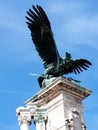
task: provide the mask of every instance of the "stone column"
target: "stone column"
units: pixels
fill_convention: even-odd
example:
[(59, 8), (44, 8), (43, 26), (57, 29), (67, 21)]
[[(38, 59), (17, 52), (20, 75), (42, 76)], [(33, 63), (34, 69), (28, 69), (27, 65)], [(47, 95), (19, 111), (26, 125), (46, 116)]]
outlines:
[(34, 115), (34, 122), (36, 126), (36, 130), (46, 130), (46, 126), (47, 120), (46, 110), (44, 109), (37, 109), (37, 110)]
[(26, 107), (18, 107), (16, 110), (16, 114), (18, 118), (18, 121), (20, 126), (20, 130), (29, 130), (29, 127), (31, 124), (33, 118), (34, 123), (36, 126), (36, 130), (46, 130), (47, 117), (46, 113), (46, 109), (39, 108), (39, 107), (33, 104), (31, 104)]
[(18, 118), (18, 121), (20, 126), (20, 130), (29, 130), (29, 127), (31, 123), (32, 119), (32, 115), (30, 109), (22, 107), (18, 107), (16, 110), (16, 114)]

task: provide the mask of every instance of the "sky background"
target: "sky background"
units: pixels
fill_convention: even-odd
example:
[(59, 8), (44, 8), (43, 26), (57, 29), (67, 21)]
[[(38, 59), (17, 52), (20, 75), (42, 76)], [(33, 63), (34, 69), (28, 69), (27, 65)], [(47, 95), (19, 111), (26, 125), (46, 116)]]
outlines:
[[(80, 85), (89, 89), (93, 91), (91, 95), (82, 102), (85, 108), (84, 113), (85, 122), (88, 130), (97, 130), (98, 126), (98, 102), (96, 102), (98, 99), (98, 1), (96, 0), (22, 0), (24, 1), (16, 0), (0, 0), (0, 130), (19, 130), (20, 128), (18, 125), (16, 114), (16, 108), (20, 106), (25, 106), (24, 102), (29, 98), (34, 95), (40, 90), (39, 86), (37, 82), (37, 77), (31, 77), (30, 73), (42, 74), (44, 69), (43, 68), (42, 63), (35, 49), (31, 39), (30, 32), (27, 27), (25, 18), (26, 12), (29, 8), (32, 8), (32, 4), (36, 5), (37, 3), (43, 7), (47, 14), (51, 23), (52, 28), (57, 45), (59, 51), (61, 56), (64, 57), (66, 51), (71, 53), (73, 58), (85, 58), (91, 61), (93, 65), (88, 71), (85, 71), (80, 74), (76, 75), (72, 74), (70, 75), (71, 77), (82, 81)], [(33, 130), (35, 129), (32, 124), (31, 129)]]

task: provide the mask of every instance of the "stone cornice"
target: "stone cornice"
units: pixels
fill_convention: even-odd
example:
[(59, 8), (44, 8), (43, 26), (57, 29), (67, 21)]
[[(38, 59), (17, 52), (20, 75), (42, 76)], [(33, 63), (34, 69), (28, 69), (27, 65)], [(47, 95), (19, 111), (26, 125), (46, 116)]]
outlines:
[(91, 94), (92, 92), (92, 91), (78, 85), (77, 84), (66, 79), (61, 77), (58, 77), (57, 79), (53, 81), (53, 82), (43, 89), (42, 89), (34, 96), (29, 99), (25, 102), (26, 105), (30, 104), (34, 104), (34, 103), (40, 106), (41, 105), (47, 102), (53, 98), (54, 97), (58, 95), (62, 92), (62, 93), (69, 94), (74, 97), (76, 98), (77, 96), (79, 100), (80, 98), (80, 102), (81, 101)]

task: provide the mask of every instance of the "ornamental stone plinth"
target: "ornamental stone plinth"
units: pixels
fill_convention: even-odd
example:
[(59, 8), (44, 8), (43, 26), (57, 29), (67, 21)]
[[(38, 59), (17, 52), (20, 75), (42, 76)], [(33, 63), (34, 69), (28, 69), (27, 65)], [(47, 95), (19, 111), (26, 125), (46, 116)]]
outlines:
[(40, 90), (37, 94), (26, 101), (25, 103), (27, 107), (30, 106), (36, 105), (40, 110), (42, 109), (44, 110), (45, 108), (45, 115), (41, 113), (36, 111), (35, 113), (35, 117), (33, 118), (36, 125), (36, 130), (74, 130), (86, 130), (86, 127), (84, 122), (83, 113), (84, 108), (83, 107), (82, 103), (83, 99), (84, 99), (91, 94), (91, 91), (72, 82), (67, 80), (67, 79), (60, 77), (59, 77), (48, 85), (48, 86), (43, 89)]

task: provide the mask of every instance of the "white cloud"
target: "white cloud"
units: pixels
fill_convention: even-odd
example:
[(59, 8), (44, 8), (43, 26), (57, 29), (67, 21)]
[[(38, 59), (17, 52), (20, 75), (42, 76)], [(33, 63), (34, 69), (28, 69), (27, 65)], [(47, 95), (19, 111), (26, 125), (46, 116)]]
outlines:
[(48, 11), (52, 13), (59, 14), (57, 13), (62, 13), (65, 9), (65, 7), (63, 3), (59, 2), (57, 2), (47, 5), (48, 7)]
[[(4, 53), (7, 55), (8, 55), (7, 59), (12, 60), (10, 61), (14, 62), (20, 59), (28, 60), (32, 60), (31, 53), (33, 50), (31, 49), (32, 43), (29, 44), (30, 41), (31, 43), (31, 38), (29, 30), (27, 27), (26, 22), (25, 24), (26, 19), (25, 19), (26, 11), (24, 10), (23, 12), (19, 12), (19, 10), (12, 10), (12, 4), (10, 7), (9, 4), (4, 4), (1, 6), (0, 4), (0, 29), (1, 27), (0, 34), (2, 35), (1, 40), (1, 48), (4, 48), (4, 52), (3, 51), (2, 54), (3, 56), (3, 52)], [(35, 58), (35, 54), (34, 57), (32, 58)], [(25, 13), (23, 13), (24, 11)], [(10, 55), (10, 58), (9, 56)]]
[(19, 33), (23, 35), (25, 35), (25, 31), (26, 33), (24, 26), (24, 22), (21, 22), (18, 17), (16, 21), (13, 16), (14, 16), (15, 14), (10, 13), (12, 16), (11, 18), (11, 16), (7, 17), (5, 17), (5, 13), (3, 16), (0, 16), (1, 17), (0, 21), (0, 25), (2, 28), (6, 28), (8, 30), (9, 29), (14, 32)]
[(10, 5), (8, 4), (0, 2), (1, 3), (2, 3), (2, 7), (0, 4), (0, 27), (1, 27), (7, 30), (9, 29), (14, 32), (17, 33), (19, 33), (23, 35), (25, 34), (25, 27), (24, 29), (25, 21), (25, 15), (24, 17), (22, 13), (19, 13), (19, 10), (15, 10), (13, 7), (12, 9), (13, 5), (8, 6)]
[(54, 15), (58, 14), (56, 15), (62, 15), (63, 13), (63, 17), (65, 15), (67, 17), (69, 17), (73, 15), (73, 16), (77, 16), (78, 14), (82, 14), (83, 13), (83, 9), (84, 11), (86, 6), (83, 2), (77, 1), (68, 1), (62, 0), (62, 3), (61, 0), (60, 0), (53, 2), (52, 0), (52, 4), (50, 3), (48, 3), (47, 7), (47, 11), (56, 14)]
[[(97, 37), (98, 33), (98, 14), (96, 14), (96, 12), (90, 15), (89, 8), (87, 4), (88, 3), (77, 1), (64, 1), (62, 0), (62, 2), (60, 1), (53, 2), (47, 5), (47, 8), (46, 13), (48, 12), (51, 18), (51, 22), (54, 34), (55, 35), (57, 40), (63, 42), (64, 38), (66, 41), (64, 42), (68, 42), (70, 45), (75, 44), (85, 44), (93, 46), (93, 47), (98, 49), (97, 41), (98, 39)], [(61, 47), (61, 44), (60, 45)]]
[(71, 32), (78, 33), (82, 32), (91, 33), (98, 33), (98, 15), (92, 18), (91, 16), (91, 18), (83, 17), (79, 16), (81, 17), (75, 19), (71, 19), (67, 25), (70, 29)]
[(60, 31), (64, 32), (67, 36), (68, 39), (69, 37), (68, 41), (75, 44), (75, 43), (78, 44), (82, 44), (80, 43), (84, 44), (88, 44), (92, 46), (97, 48), (98, 50), (98, 46), (97, 42), (98, 38), (97, 39), (98, 31), (98, 15), (97, 15), (94, 17), (89, 18), (85, 17), (81, 17), (81, 16), (77, 18), (73, 19), (70, 19), (62, 26), (62, 30)]

